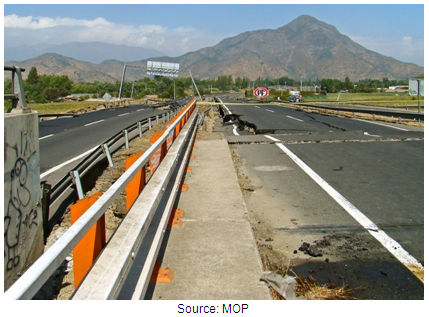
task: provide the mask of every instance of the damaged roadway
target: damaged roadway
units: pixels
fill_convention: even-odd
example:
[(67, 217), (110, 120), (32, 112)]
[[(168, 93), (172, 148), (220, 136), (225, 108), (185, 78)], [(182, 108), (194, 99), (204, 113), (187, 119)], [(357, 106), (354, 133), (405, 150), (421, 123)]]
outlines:
[[(227, 106), (233, 112), (241, 114), (240, 119), (250, 112), (257, 112), (259, 122), (282, 121), (282, 125), (273, 136), (276, 142), (262, 134), (255, 135), (244, 129), (236, 129), (239, 135), (232, 134), (232, 126), (223, 126), (229, 144), (250, 217), (253, 230), (262, 260), (280, 273), (295, 274), (314, 278), (321, 284), (346, 285), (353, 290), (353, 296), (360, 299), (424, 299), (423, 270), (415, 275), (365, 229), (274, 143), (282, 143), (355, 206), (391, 238), (397, 242), (420, 263), (424, 265), (424, 202), (423, 155), (424, 133), (422, 128), (391, 124), (384, 126), (351, 119), (324, 116), (301, 122), (307, 115), (302, 111), (279, 109), (275, 106), (254, 108)], [(331, 126), (321, 123), (330, 120)], [(335, 125), (342, 129), (331, 129)]]

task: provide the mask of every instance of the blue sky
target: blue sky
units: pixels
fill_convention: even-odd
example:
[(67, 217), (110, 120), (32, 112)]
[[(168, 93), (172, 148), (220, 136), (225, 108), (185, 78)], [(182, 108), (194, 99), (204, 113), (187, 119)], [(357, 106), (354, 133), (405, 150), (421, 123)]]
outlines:
[(347, 35), (353, 40), (369, 49), (402, 61), (415, 63), (424, 67), (424, 4), (407, 5), (401, 4), (356, 4), (352, 5), (334, 4), (272, 4), (134, 4), (129, 5), (115, 4), (64, 4), (4, 4), (4, 47), (26, 44), (59, 44), (67, 42), (99, 41), (122, 45), (147, 47), (157, 49), (170, 56), (177, 56), (219, 43), (224, 38), (237, 35), (243, 32), (262, 29), (275, 29), (287, 24), (304, 13), (336, 27), (340, 33)]

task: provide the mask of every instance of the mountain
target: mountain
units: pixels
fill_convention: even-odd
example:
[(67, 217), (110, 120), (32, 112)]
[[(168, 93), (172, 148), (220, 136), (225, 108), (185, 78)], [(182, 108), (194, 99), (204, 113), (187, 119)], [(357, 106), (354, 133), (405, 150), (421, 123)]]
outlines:
[(160, 51), (153, 49), (138, 47), (133, 47), (122, 45), (117, 45), (100, 42), (74, 42), (57, 45), (42, 45), (42, 44), (31, 46), (9, 47), (4, 49), (4, 60), (16, 60), (20, 61), (33, 58), (46, 53), (55, 53), (75, 59), (95, 63), (100, 63), (106, 60), (114, 59), (127, 62), (149, 58), (162, 56), (165, 54)]
[(347, 76), (353, 81), (368, 78), (380, 78), (400, 79), (421, 75), (424, 71), (423, 67), (414, 64), (402, 62), (366, 49), (338, 31), (334, 26), (327, 24), (307, 15), (303, 15), (288, 24), (275, 30), (261, 30), (243, 33), (233, 37), (225, 39), (217, 45), (186, 54), (175, 60), (181, 64), (181, 68), (191, 69), (192, 73), (204, 78), (225, 74), (230, 74), (234, 76), (246, 76), (255, 80), (258, 76), (276, 78), (284, 76), (295, 79), (337, 78), (343, 80)]
[[(247, 32), (223, 40), (215, 46), (204, 48), (175, 58), (167, 57), (153, 57), (149, 60), (179, 63), (182, 70), (191, 70), (194, 76), (201, 79), (214, 78), (220, 75), (245, 76), (253, 80), (259, 77), (279, 78), (285, 76), (295, 79), (313, 79), (332, 78), (344, 80), (347, 76), (353, 81), (370, 78), (375, 79), (381, 79), (386, 77), (390, 79), (403, 79), (419, 76), (424, 73), (424, 68), (415, 64), (402, 62), (366, 49), (338, 31), (334, 26), (327, 24), (307, 15), (303, 15), (288, 24), (275, 30), (269, 29)], [(83, 62), (56, 54), (45, 54), (36, 58), (20, 62), (6, 62), (7, 65), (18, 65), (29, 70), (32, 66), (36, 67), (39, 74), (44, 73), (48, 74), (67, 75), (74, 81), (114, 81), (121, 80), (124, 62), (116, 60), (105, 61), (99, 64)], [(142, 78), (145, 73), (142, 69), (127, 68), (126, 80), (130, 81)], [(126, 64), (137, 66), (146, 66), (147, 58)]]

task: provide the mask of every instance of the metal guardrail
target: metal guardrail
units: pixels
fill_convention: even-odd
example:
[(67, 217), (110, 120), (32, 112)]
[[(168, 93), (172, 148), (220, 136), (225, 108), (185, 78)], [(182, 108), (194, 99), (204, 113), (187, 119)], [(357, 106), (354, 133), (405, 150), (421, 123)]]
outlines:
[[(133, 178), (148, 162), (158, 149), (167, 139), (174, 132), (176, 127), (188, 113), (192, 107), (188, 107), (188, 110), (182, 113), (175, 121), (172, 125), (167, 128), (163, 134), (127, 171), (96, 201), (62, 236), (31, 266), (4, 294), (4, 298), (9, 299), (31, 299), (44, 284), (78, 243), (105, 212), (125, 188)], [(165, 188), (158, 186), (156, 195), (150, 199), (153, 205), (157, 205), (162, 194)], [(196, 121), (196, 110), (188, 123)], [(171, 177), (170, 167), (167, 172), (166, 179)], [(193, 104), (197, 101), (195, 99), (187, 105)], [(175, 141), (183, 142), (179, 138)], [(147, 228), (148, 222), (143, 225)], [(164, 180), (163, 186), (167, 180)], [(151, 220), (150, 216), (147, 220)], [(173, 145), (178, 143), (174, 142)]]
[[(142, 134), (147, 131), (152, 129), (153, 125), (157, 124), (160, 122), (164, 123), (169, 121), (172, 117), (176, 115), (178, 110), (177, 107), (175, 111), (170, 111), (164, 114), (151, 117), (137, 122), (118, 132), (110, 138), (96, 147), (93, 151), (86, 155), (84, 159), (79, 163), (53, 186), (52, 186), (49, 194), (50, 196), (50, 207), (55, 206), (59, 198), (70, 188), (74, 185), (76, 185), (75, 174), (82, 178), (102, 159), (107, 159), (111, 167), (113, 167), (113, 163), (111, 157), (119, 148), (129, 143), (129, 141), (138, 136), (142, 137)], [(52, 213), (47, 230), (53, 227), (58, 219), (62, 216), (62, 211)], [(138, 129), (138, 133), (133, 137), (130, 136)], [(79, 192), (79, 187), (75, 190)], [(43, 177), (44, 173), (40, 176)]]
[(294, 106), (298, 107), (318, 108), (322, 109), (339, 111), (346, 112), (359, 113), (363, 113), (384, 116), (391, 117), (395, 117), (405, 119), (419, 120), (424, 121), (424, 113), (420, 113), (411, 111), (402, 111), (395, 109), (387, 109), (383, 108), (375, 109), (375, 107), (370, 108), (364, 107), (349, 106), (323, 105), (317, 105), (309, 103), (293, 103)]
[[(307, 102), (292, 103), (285, 101), (274, 101), (292, 105), (297, 107), (320, 108), (320, 109), (333, 110), (345, 112), (349, 112), (364, 113), (382, 116), (390, 117), (394, 117), (404, 119), (420, 120), (424, 121), (424, 113), (418, 113), (418, 112), (402, 110), (381, 108), (381, 107), (365, 105), (366, 106), (357, 106), (333, 105), (319, 105)], [(337, 103), (332, 101), (331, 101), (331, 103)]]
[(64, 113), (61, 113), (57, 114), (38, 114), (39, 120), (40, 122), (41, 120), (41, 118), (48, 117), (56, 117), (54, 118), (63, 117), (76, 117), (80, 115), (76, 114)]
[(25, 93), (23, 85), (21, 72), (26, 70), (17, 66), (4, 66), (4, 71), (12, 71), (12, 94), (5, 94), (4, 99), (8, 100), (12, 100), (12, 108), (7, 111), (8, 113), (16, 111), (24, 112), (28, 112), (32, 111), (27, 107), (27, 105), (25, 97)]
[[(169, 150), (167, 156), (165, 157), (143, 192), (115, 232), (109, 243), (104, 250), (73, 296), (73, 300), (87, 300), (116, 299), (121, 292), (127, 276), (139, 252), (145, 252), (140, 247), (149, 228), (149, 223), (152, 221), (165, 192), (168, 198), (166, 205), (162, 204), (161, 211), (163, 211), (161, 220), (158, 226), (143, 267), (135, 278), (136, 282), (131, 299), (143, 299), (149, 282), (163, 237), (183, 174), (186, 167), (196, 131), (197, 111), (190, 118), (180, 134)], [(181, 162), (179, 170), (176, 174), (178, 163)], [(132, 290), (126, 289), (127, 294)], [(140, 267), (141, 262), (136, 265)], [(169, 179), (174, 175), (173, 180)]]

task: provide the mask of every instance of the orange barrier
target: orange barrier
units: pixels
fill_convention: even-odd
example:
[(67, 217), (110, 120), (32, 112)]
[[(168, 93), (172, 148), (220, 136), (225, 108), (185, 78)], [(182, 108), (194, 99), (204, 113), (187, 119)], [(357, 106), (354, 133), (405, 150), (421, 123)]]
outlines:
[[(172, 130), (167, 139), (167, 145), (166, 143), (167, 150), (169, 149), (174, 141), (174, 139), (178, 136), (175, 134), (175, 130)], [(166, 123), (166, 129), (167, 129), (174, 123), (175, 119), (175, 117), (170, 121)]]
[[(126, 210), (129, 211), (131, 207), (143, 189), (146, 182), (145, 167), (143, 167), (134, 177), (129, 183), (126, 187)], [(140, 157), (145, 152), (139, 152), (125, 159), (125, 170), (129, 169)]]
[[(170, 134), (167, 139), (151, 158), (150, 161), (150, 171), (152, 175), (159, 165), (166, 154), (167, 151), (171, 146), (175, 139), (179, 134), (181, 130), (186, 123), (196, 106), (196, 105), (193, 99), (179, 113), (179, 114), (170, 121), (166, 123), (166, 129), (172, 125), (180, 116), (182, 113), (187, 112), (176, 126), (174, 130)], [(164, 134), (165, 130), (159, 132), (152, 136), (150, 140), (151, 144), (153, 144)]]
[[(152, 157), (151, 156), (150, 163), (150, 171), (152, 175), (161, 162), (166, 153), (166, 142), (164, 142), (158, 149)], [(162, 131), (155, 133), (150, 139), (151, 144), (154, 144), (163, 134), (165, 130), (162, 130)]]
[[(76, 246), (73, 250), (74, 278), (74, 283), (75, 289), (77, 288), (97, 258), (106, 243), (105, 218), (104, 213), (100, 218)], [(103, 193), (97, 193), (89, 197), (79, 200), (70, 208), (71, 212), (71, 224), (75, 223), (98, 199)]]

